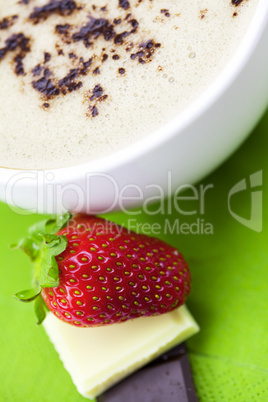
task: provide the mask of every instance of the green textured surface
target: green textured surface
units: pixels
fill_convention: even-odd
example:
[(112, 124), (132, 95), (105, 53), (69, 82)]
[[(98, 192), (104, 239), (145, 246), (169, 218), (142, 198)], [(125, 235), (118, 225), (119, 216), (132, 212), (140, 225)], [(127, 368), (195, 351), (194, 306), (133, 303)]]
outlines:
[[(148, 216), (144, 212), (136, 217), (138, 223), (152, 223), (157, 222), (164, 226), (166, 218), (173, 224), (178, 217), (181, 222), (195, 222), (197, 217), (213, 224), (214, 235), (181, 235), (161, 232), (159, 236), (180, 249), (190, 263), (193, 276), (193, 290), (187, 305), (201, 326), (201, 332), (188, 342), (189, 351), (197, 390), (201, 401), (232, 401), (251, 402), (268, 400), (268, 247), (268, 237), (267, 218), (268, 213), (267, 192), (268, 187), (267, 176), (268, 167), (267, 148), (268, 112), (247, 142), (221, 168), (204, 180), (202, 184), (213, 184), (214, 188), (207, 192), (205, 207), (205, 215), (180, 216), (175, 212), (171, 215)], [(26, 217), (14, 213), (6, 205), (0, 205), (1, 230), (0, 239), (0, 269), (1, 275), (0, 288), (0, 320), (1, 324), (0, 339), (1, 348), (0, 371), (1, 384), (0, 389), (0, 400), (7, 402), (63, 401), (78, 402), (86, 399), (79, 395), (59, 360), (42, 327), (36, 327), (31, 305), (21, 304), (11, 297), (15, 292), (28, 287), (30, 280), (30, 267), (26, 257), (19, 251), (10, 251), (8, 245), (21, 237), (29, 225), (40, 218), (36, 216)], [(227, 207), (228, 194), (233, 185), (259, 170), (263, 170), (263, 231), (259, 233), (253, 231), (237, 222), (230, 214)], [(232, 209), (242, 217), (250, 217), (250, 191), (245, 191), (233, 196)], [(108, 215), (118, 222), (126, 224), (129, 217), (120, 213)], [(194, 209), (197, 204), (192, 200), (182, 204), (185, 210)]]

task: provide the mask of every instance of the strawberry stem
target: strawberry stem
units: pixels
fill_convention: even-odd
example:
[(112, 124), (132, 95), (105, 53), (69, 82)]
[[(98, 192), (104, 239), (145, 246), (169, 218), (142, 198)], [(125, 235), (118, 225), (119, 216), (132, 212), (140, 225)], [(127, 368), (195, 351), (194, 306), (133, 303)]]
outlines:
[(55, 257), (63, 252), (67, 246), (67, 238), (62, 235), (58, 236), (56, 233), (67, 225), (72, 216), (69, 212), (64, 215), (42, 221), (29, 228), (28, 235), (24, 238), (16, 245), (10, 246), (14, 249), (22, 249), (30, 258), (34, 265), (34, 269), (33, 288), (16, 293), (15, 298), (23, 302), (28, 302), (35, 301), (34, 309), (37, 317), (37, 324), (41, 324), (46, 316), (46, 312), (41, 294), (42, 288), (51, 287), (55, 287), (59, 285), (59, 272), (57, 263)]

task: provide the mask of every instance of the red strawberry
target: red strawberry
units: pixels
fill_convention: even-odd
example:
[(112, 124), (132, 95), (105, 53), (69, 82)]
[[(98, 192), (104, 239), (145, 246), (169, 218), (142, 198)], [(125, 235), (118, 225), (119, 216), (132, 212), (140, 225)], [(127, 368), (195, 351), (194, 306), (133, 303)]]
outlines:
[[(119, 322), (141, 316), (157, 315), (171, 311), (184, 303), (190, 291), (191, 276), (187, 265), (182, 256), (176, 249), (157, 239), (143, 235), (137, 234), (106, 220), (97, 217), (84, 215), (78, 215), (69, 222), (67, 227), (58, 231), (57, 235), (42, 235), (41, 253), (46, 261), (43, 268), (41, 262), (41, 269), (42, 273), (37, 275), (36, 289), (16, 294), (23, 301), (30, 301), (36, 299), (36, 311), (39, 315), (39, 322), (43, 321), (44, 315), (40, 293), (49, 309), (60, 319), (77, 326), (96, 326)], [(25, 242), (19, 245), (28, 251)], [(40, 262), (39, 254), (32, 259)]]

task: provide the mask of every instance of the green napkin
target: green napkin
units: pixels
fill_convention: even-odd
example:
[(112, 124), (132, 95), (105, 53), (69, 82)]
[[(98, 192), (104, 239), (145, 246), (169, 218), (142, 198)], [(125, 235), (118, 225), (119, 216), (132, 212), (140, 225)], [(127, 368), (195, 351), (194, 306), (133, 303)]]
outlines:
[[(162, 205), (163, 213), (147, 215), (143, 210), (135, 216), (119, 213), (110, 214), (108, 217), (126, 225), (131, 217), (132, 225), (149, 224), (138, 228), (155, 233), (156, 227), (152, 225), (158, 222), (159, 237), (178, 247), (189, 262), (193, 278), (193, 289), (187, 304), (201, 327), (200, 333), (187, 342), (196, 386), (200, 401), (236, 401), (247, 402), (268, 400), (268, 266), (268, 231), (267, 224), (268, 204), (266, 199), (268, 186), (266, 178), (268, 169), (267, 146), (268, 114), (267, 112), (256, 130), (243, 146), (221, 168), (194, 187), (197, 195), (201, 194), (200, 185), (208, 186), (203, 205), (199, 200), (180, 200), (179, 207), (184, 211), (192, 214), (181, 214), (174, 206), (172, 214), (168, 213), (168, 200)], [(24, 216), (11, 211), (9, 207), (2, 204), (0, 208), (1, 227), (0, 240), (0, 319), (1, 323), (0, 340), (1, 347), (0, 374), (1, 381), (0, 400), (7, 402), (19, 402), (54, 401), (77, 402), (85, 400), (76, 390), (43, 329), (35, 325), (35, 318), (32, 312), (33, 306), (17, 302), (12, 296), (15, 292), (29, 286), (31, 269), (27, 257), (19, 251), (11, 251), (7, 246), (24, 235), (28, 226), (38, 220), (39, 216)], [(259, 230), (259, 223), (263, 222), (263, 232), (257, 232), (242, 224), (240, 219), (250, 219), (252, 208), (254, 229)], [(257, 172), (263, 172), (263, 185), (258, 185), (262, 175), (251, 176)], [(238, 192), (231, 194), (231, 189), (239, 182)], [(263, 212), (258, 196), (263, 192)], [(151, 206), (151, 211), (159, 209), (161, 204)], [(230, 198), (231, 212), (228, 208), (228, 194)], [(241, 190), (243, 183), (247, 185), (247, 190)], [(193, 197), (193, 190), (189, 190), (188, 195)], [(256, 201), (251, 192), (256, 192)], [(250, 189), (251, 184), (258, 186)]]

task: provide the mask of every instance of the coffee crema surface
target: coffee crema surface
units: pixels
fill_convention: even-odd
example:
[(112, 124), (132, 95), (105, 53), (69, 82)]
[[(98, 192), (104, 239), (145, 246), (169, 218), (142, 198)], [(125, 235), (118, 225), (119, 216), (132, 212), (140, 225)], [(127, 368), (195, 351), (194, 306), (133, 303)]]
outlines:
[(107, 1), (51, 0), (0, 0), (0, 166), (9, 168), (32, 169), (49, 169), (75, 165), (99, 158), (116, 151), (152, 133), (180, 113), (198, 97), (218, 75), (230, 60), (246, 32), (259, 0), (111, 0)]

